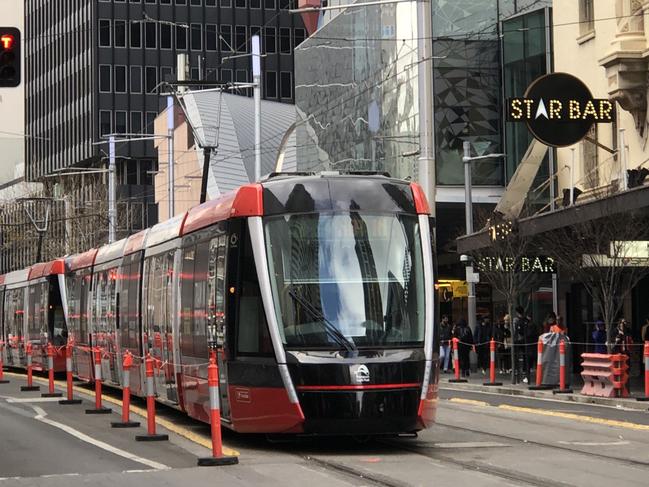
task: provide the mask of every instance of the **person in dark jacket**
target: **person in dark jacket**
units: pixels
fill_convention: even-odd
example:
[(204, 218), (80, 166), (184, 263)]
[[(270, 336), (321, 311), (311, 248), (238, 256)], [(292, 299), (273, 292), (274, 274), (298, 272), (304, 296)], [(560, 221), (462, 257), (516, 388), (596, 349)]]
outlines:
[(607, 354), (607, 339), (604, 321), (600, 317), (595, 323), (595, 329), (592, 333), (592, 339), (594, 346), (594, 353)]
[(461, 374), (464, 378), (470, 376), (470, 352), (473, 347), (474, 342), (471, 330), (464, 319), (459, 319), (454, 329), (454, 337), (459, 339), (458, 350)]
[(451, 354), (451, 349), (450, 344), (452, 327), (447, 315), (443, 315), (440, 324), (440, 366), (444, 373), (448, 373)]
[(485, 375), (486, 371), (489, 367), (489, 343), (492, 337), (492, 326), (489, 318), (485, 317), (480, 322), (476, 329), (476, 332), (474, 338), (478, 360), (478, 366), (481, 370), (483, 375)]
[(530, 325), (525, 315), (524, 310), (520, 305), (515, 309), (516, 315), (513, 321), (514, 362), (513, 366), (515, 367), (517, 377), (524, 383), (528, 383), (530, 375), (530, 362), (529, 362), (526, 343), (529, 338), (529, 332), (528, 328)]

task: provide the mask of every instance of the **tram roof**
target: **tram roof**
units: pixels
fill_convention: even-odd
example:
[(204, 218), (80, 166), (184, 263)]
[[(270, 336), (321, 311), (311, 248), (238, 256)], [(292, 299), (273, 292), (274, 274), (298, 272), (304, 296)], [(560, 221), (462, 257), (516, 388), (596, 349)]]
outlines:
[(38, 263), (33, 265), (29, 270), (28, 279), (32, 280), (47, 276), (61, 274), (65, 274), (65, 262), (63, 258), (61, 258), (49, 262), (43, 263)]
[(28, 268), (26, 269), (19, 270), (8, 273), (4, 276), (4, 285), (8, 285), (20, 283), (28, 281), (30, 269)]
[(123, 255), (129, 255), (136, 252), (144, 249), (147, 236), (149, 229), (146, 229), (139, 232), (128, 237), (123, 251)]
[(73, 271), (85, 268), (90, 267), (94, 264), (95, 259), (99, 249), (94, 248), (82, 253), (76, 254), (66, 257), (65, 261), (66, 267), (68, 271)]
[(146, 238), (145, 247), (150, 248), (178, 237), (181, 235), (181, 230), (186, 217), (188, 213), (184, 212), (181, 214), (177, 215), (172, 218), (157, 224), (150, 228)]
[(112, 261), (113, 260), (121, 258), (124, 254), (124, 250), (127, 240), (126, 238), (117, 241), (103, 246), (98, 249), (94, 263), (96, 265)]

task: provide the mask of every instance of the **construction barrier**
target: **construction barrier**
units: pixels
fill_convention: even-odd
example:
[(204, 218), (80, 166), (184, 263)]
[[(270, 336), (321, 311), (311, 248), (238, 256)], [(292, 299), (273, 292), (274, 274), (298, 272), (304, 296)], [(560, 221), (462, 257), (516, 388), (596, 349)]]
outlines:
[(503, 384), (500, 382), (496, 382), (496, 342), (493, 338), (490, 341), (490, 378), (489, 382), (482, 383), (487, 386), (500, 386)]
[(47, 351), (48, 381), (48, 393), (42, 393), (40, 397), (60, 397), (63, 395), (61, 393), (55, 392), (54, 379), (54, 358), (55, 350), (52, 344), (49, 342), (46, 349)]
[(145, 362), (146, 376), (146, 391), (147, 413), (147, 435), (138, 435), (135, 437), (136, 441), (165, 441), (169, 439), (167, 434), (156, 434), (155, 411), (154, 371), (154, 360), (149, 352), (147, 354)]
[(585, 353), (581, 355), (582, 357), (582, 365), (583, 371), (580, 373), (585, 383), (580, 393), (588, 396), (607, 397), (628, 397), (628, 392), (625, 386), (628, 380), (628, 359), (627, 355), (621, 354), (599, 354)]
[(555, 385), (543, 384), (543, 359), (544, 345), (543, 341), (540, 336), (537, 345), (537, 353), (536, 376), (535, 384), (528, 387), (529, 390), (547, 390), (554, 389)]
[(93, 349), (94, 359), (94, 370), (95, 392), (95, 409), (86, 409), (86, 414), (111, 414), (112, 410), (109, 408), (102, 407), (102, 385), (101, 360), (102, 350), (98, 347)]
[(32, 345), (29, 340), (26, 344), (26, 351), (27, 373), (27, 386), (21, 386), (21, 391), (39, 391), (41, 387), (33, 385), (32, 357)]
[(649, 341), (645, 341), (643, 351), (644, 376), (644, 397), (637, 397), (636, 399), (639, 401), (649, 401)]
[(219, 375), (215, 357), (211, 355), (208, 370), (208, 384), (210, 404), (210, 417), (212, 448), (212, 456), (198, 459), (198, 466), (220, 466), (237, 464), (239, 459), (235, 456), (224, 456), (222, 446), (220, 407), (219, 388)]
[(5, 384), (11, 382), (8, 380), (4, 379), (4, 369), (3, 371), (4, 363), (4, 342), (0, 340), (0, 384)]
[(78, 399), (74, 399), (73, 394), (73, 377), (72, 354), (72, 346), (70, 342), (66, 346), (66, 380), (67, 398), (59, 401), (59, 404), (66, 405), (81, 404), (82, 400)]
[(123, 364), (123, 389), (122, 412), (122, 422), (112, 422), (110, 427), (119, 428), (139, 427), (141, 423), (130, 420), (130, 369), (133, 363), (132, 354), (127, 350), (124, 355)]
[(567, 383), (566, 376), (567, 373), (566, 368), (566, 345), (564, 340), (559, 343), (559, 353), (560, 365), (559, 376), (560, 384), (558, 389), (554, 389), (552, 393), (558, 394), (573, 393), (573, 390), (567, 387)]
[(459, 345), (459, 339), (455, 336), (452, 340), (453, 358), (453, 362), (455, 377), (454, 379), (449, 379), (448, 383), (464, 383), (468, 380), (460, 378), (460, 374), (459, 353), (458, 349)]

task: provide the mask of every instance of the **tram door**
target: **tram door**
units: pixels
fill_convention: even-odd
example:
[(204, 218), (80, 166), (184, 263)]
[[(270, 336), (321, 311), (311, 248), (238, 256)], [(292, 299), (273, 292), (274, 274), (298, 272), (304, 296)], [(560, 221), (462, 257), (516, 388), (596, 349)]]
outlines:
[(228, 392), (227, 346), (225, 305), (226, 299), (226, 276), (227, 233), (215, 238), (210, 241), (209, 255), (207, 300), (208, 312), (207, 330), (209, 349), (215, 351), (218, 359), (220, 403), (222, 418), (230, 419), (230, 406)]

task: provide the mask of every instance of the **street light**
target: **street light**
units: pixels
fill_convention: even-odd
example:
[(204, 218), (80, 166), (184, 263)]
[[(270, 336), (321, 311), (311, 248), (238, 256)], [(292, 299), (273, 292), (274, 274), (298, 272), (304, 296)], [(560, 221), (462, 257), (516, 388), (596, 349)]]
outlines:
[[(471, 157), (471, 145), (469, 141), (463, 141), (463, 158), (465, 178), (465, 208), (466, 230), (467, 235), (473, 234), (472, 182), (471, 167), (471, 162), (495, 158), (505, 157), (505, 154), (499, 153)], [(466, 259), (466, 276), (468, 292), (468, 323), (471, 330), (475, 332), (476, 326), (476, 307), (475, 282), (472, 261)]]

